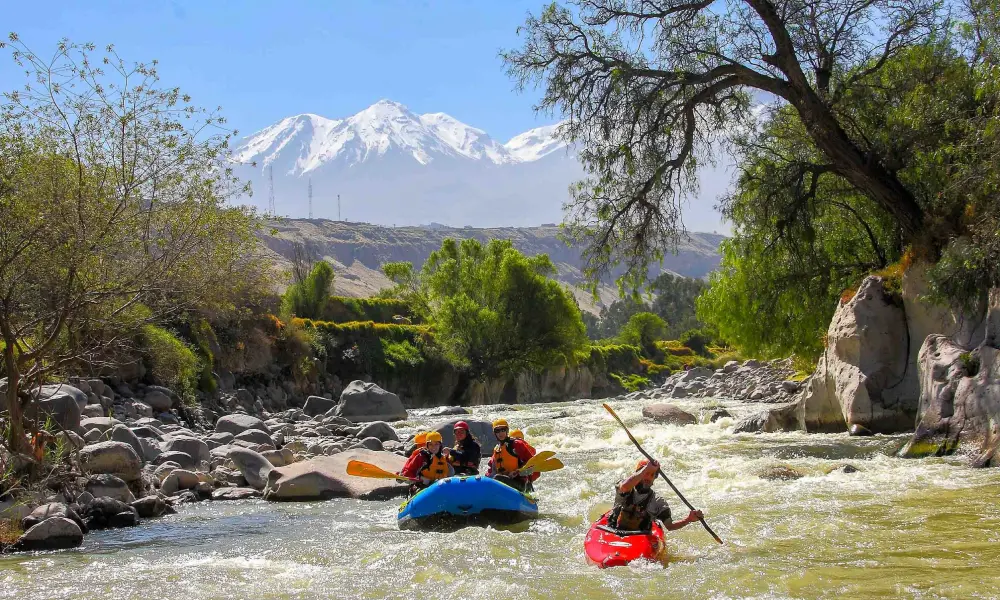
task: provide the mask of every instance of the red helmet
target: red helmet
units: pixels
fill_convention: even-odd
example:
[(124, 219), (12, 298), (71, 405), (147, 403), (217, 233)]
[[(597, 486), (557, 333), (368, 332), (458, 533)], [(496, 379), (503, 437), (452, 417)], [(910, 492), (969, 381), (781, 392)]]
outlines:
[(467, 423), (464, 421), (459, 421), (454, 425), (453, 430), (463, 430), (467, 432), (469, 431), (469, 427)]

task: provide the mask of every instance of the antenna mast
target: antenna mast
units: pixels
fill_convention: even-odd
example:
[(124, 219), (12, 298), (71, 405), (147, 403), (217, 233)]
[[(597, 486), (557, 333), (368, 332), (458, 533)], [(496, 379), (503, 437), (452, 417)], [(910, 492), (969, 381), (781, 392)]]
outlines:
[(313, 217), (312, 203), (313, 195), (313, 190), (311, 182), (311, 177), (308, 182), (308, 218), (311, 220)]
[(341, 221), (341, 207), (340, 194), (337, 195), (338, 215), (338, 221)]
[(273, 166), (269, 164), (268, 169), (269, 188), (268, 203), (268, 211), (272, 216), (275, 215), (275, 197), (274, 193), (273, 172)]

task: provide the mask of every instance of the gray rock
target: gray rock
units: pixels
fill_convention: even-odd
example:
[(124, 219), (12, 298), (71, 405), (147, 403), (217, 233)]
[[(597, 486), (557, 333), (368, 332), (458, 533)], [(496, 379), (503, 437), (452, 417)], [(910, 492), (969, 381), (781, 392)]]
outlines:
[(363, 450), (350, 450), (333, 456), (322, 456), (271, 470), (264, 494), (266, 500), (319, 500), (337, 497), (347, 497), (365, 499), (384, 499), (405, 495), (408, 486), (398, 484), (394, 481), (347, 476), (346, 465), (351, 460), (358, 460), (372, 464), (391, 472), (398, 472), (405, 463), (405, 458), (392, 453)]
[(333, 409), (338, 405), (337, 401), (319, 396), (309, 396), (306, 401), (303, 407), (303, 413), (311, 417), (322, 415)]
[(140, 518), (154, 518), (169, 514), (174, 514), (177, 512), (165, 502), (158, 495), (152, 495), (134, 501), (130, 504), (136, 511)]
[(268, 446), (274, 448), (275, 446), (270, 435), (260, 430), (247, 430), (235, 436), (235, 441), (240, 441), (249, 442), (258, 445)]
[[(483, 456), (486, 457), (490, 454), (497, 443), (496, 437), (494, 436), (491, 422), (487, 421), (471, 419), (453, 419), (437, 425), (433, 426), (433, 430), (438, 432), (442, 435), (443, 443), (446, 447), (451, 447), (455, 445), (454, 426), (458, 421), (463, 420), (469, 425), (470, 432), (480, 445)], [(516, 429), (516, 425), (512, 423), (511, 427)]]
[(472, 414), (467, 408), (459, 406), (442, 406), (431, 408), (412, 411), (415, 416), (426, 417), (454, 416), (455, 415), (468, 415)]
[(17, 540), (13, 547), (13, 551), (32, 551), (59, 550), (77, 547), (81, 545), (84, 537), (81, 528), (72, 520), (61, 517), (53, 517), (31, 527)]
[(102, 434), (116, 425), (122, 424), (122, 422), (116, 419), (102, 416), (103, 417), (98, 417), (83, 419), (80, 424), (81, 429), (88, 431), (92, 429), (98, 429)]
[(248, 430), (258, 430), (270, 435), (270, 430), (264, 422), (258, 418), (243, 414), (236, 414), (222, 416), (216, 423), (215, 433), (229, 433), (235, 436)]
[(85, 420), (93, 418), (98, 418), (105, 416), (106, 412), (102, 405), (98, 404), (93, 404), (85, 407), (81, 412), (82, 420)]
[(725, 409), (714, 409), (710, 412), (709, 417), (709, 422), (714, 422), (720, 419), (725, 418), (732, 418), (732, 415)]
[(212, 500), (217, 501), (228, 501), (243, 500), (255, 498), (260, 498), (262, 495), (261, 491), (252, 488), (240, 487), (229, 487), (217, 489), (212, 493)]
[(850, 436), (870, 436), (874, 435), (874, 433), (862, 425), (854, 423), (850, 426), (849, 431)]
[(153, 472), (153, 475), (156, 480), (162, 483), (171, 472), (182, 467), (178, 463), (171, 461), (159, 465)]
[(62, 429), (74, 431), (80, 427), (83, 408), (87, 406), (86, 394), (75, 387), (65, 384), (41, 386), (35, 393), (35, 402), (28, 407), (29, 416), (38, 416), (40, 420), (50, 419)]
[(739, 362), (734, 360), (729, 361), (723, 366), (722, 371), (727, 374), (734, 373), (740, 366)]
[(157, 412), (164, 412), (168, 411), (173, 407), (174, 401), (170, 396), (158, 390), (148, 390), (142, 401)]
[(129, 444), (115, 441), (107, 441), (87, 446), (80, 451), (79, 456), (80, 467), (85, 473), (100, 474), (111, 474), (119, 477), (127, 482), (135, 481), (141, 477), (141, 460), (136, 452)]
[(146, 438), (158, 441), (162, 441), (164, 437), (164, 433), (156, 428), (151, 426), (135, 426), (130, 429), (135, 436), (139, 438)]
[(651, 418), (658, 422), (683, 426), (697, 423), (697, 418), (693, 415), (671, 404), (654, 404), (643, 407), (642, 414), (644, 417)]
[(55, 518), (65, 518), (77, 523), (83, 532), (87, 531), (86, 526), (80, 516), (70, 507), (64, 503), (57, 502), (53, 502), (36, 507), (20, 521), (22, 529), (27, 530), (36, 525), (48, 519)]
[(797, 381), (787, 380), (781, 382), (781, 390), (787, 393), (792, 394), (797, 393), (801, 387), (801, 383)]
[(341, 395), (340, 401), (336, 406), (334, 414), (348, 419), (354, 422), (385, 421), (396, 421), (406, 419), (407, 415), (406, 411), (397, 395), (387, 391), (375, 384), (357, 380), (350, 383), (344, 390)]
[(256, 489), (263, 490), (267, 484), (269, 474), (274, 467), (271, 464), (263, 455), (248, 449), (235, 447), (229, 452), (229, 457), (240, 471), (250, 486)]
[(393, 441), (399, 441), (399, 438), (395, 430), (387, 423), (383, 421), (376, 421), (366, 425), (358, 431), (355, 437), (362, 439), (370, 437), (376, 438), (382, 442)]
[(115, 441), (129, 444), (144, 463), (144, 451), (138, 437), (127, 427), (123, 425), (116, 425), (102, 436), (105, 440)]
[(384, 448), (380, 439), (373, 437), (367, 437), (350, 447), (353, 449), (367, 449), (377, 451), (382, 451)]
[(164, 441), (162, 448), (166, 452), (182, 452), (187, 454), (193, 458), (198, 463), (211, 461), (211, 454), (208, 445), (203, 441), (193, 437), (182, 436), (175, 435)]
[(56, 439), (68, 449), (74, 450), (78, 450), (82, 448), (86, 445), (86, 441), (78, 434), (72, 431), (62, 431), (56, 434)]
[(164, 425), (160, 420), (153, 418), (141, 418), (136, 421), (135, 424), (136, 427), (149, 427), (154, 429), (158, 433), (159, 433), (162, 437), (163, 433), (162, 429)]
[(130, 505), (109, 497), (99, 497), (82, 508), (82, 516), (89, 529), (94, 530), (113, 528), (133, 527), (139, 523), (137, 510)]
[(235, 434), (228, 432), (216, 432), (206, 438), (206, 442), (211, 446), (211, 444), (222, 445), (230, 444), (235, 438)]
[(172, 496), (183, 490), (194, 489), (200, 482), (198, 476), (193, 472), (182, 469), (173, 469), (163, 480), (160, 487), (161, 493), (166, 496)]
[(281, 451), (275, 450), (269, 450), (261, 453), (271, 464), (272, 466), (277, 467), (284, 466), (287, 464), (285, 456)]
[(198, 462), (187, 453), (174, 451), (167, 452), (162, 452), (151, 462), (156, 465), (162, 465), (168, 462), (172, 462), (178, 465), (182, 468), (191, 469), (197, 468)]
[(84, 489), (95, 497), (109, 497), (127, 503), (131, 503), (135, 501), (134, 495), (124, 480), (116, 476), (107, 474), (90, 476)]
[(797, 401), (764, 410), (744, 418), (737, 422), (734, 428), (734, 433), (770, 433), (782, 431), (796, 431), (804, 429), (801, 412)]

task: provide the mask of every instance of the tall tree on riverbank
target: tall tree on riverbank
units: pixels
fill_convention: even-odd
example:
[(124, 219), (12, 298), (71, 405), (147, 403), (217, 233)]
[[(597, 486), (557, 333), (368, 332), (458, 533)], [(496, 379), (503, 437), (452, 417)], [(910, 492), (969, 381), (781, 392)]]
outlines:
[[(899, 178), (893, 159), (862, 135), (842, 109), (862, 82), (877, 74), (903, 50), (943, 32), (947, 22), (939, 14), (938, 0), (819, 0), (811, 1), (734, 0), (721, 5), (710, 0), (577, 0), (570, 9), (553, 4), (523, 25), (524, 47), (503, 54), (511, 74), (521, 86), (544, 84), (541, 110), (557, 110), (568, 117), (561, 135), (579, 145), (589, 177), (577, 186), (567, 207), (567, 231), (571, 238), (583, 242), (588, 275), (595, 279), (619, 262), (628, 267), (621, 283), (636, 286), (645, 280), (648, 264), (674, 248), (682, 232), (681, 200), (695, 188), (694, 174), (699, 163), (712, 161), (710, 150), (725, 134), (752, 126), (754, 97), (776, 98), (790, 108), (821, 158), (819, 170), (836, 174), (891, 216), (908, 242), (922, 235), (927, 214), (918, 192)], [(799, 179), (807, 185), (814, 173), (807, 170)]]
[(228, 161), (229, 140), (235, 134), (215, 112), (198, 109), (176, 88), (160, 88), (155, 63), (127, 65), (109, 46), (102, 55), (91, 46), (61, 42), (50, 58), (35, 54), (11, 34), (9, 45), (14, 61), (28, 74), (22, 88), (5, 92), (0, 121), (0, 325), (9, 445), (16, 450), (23, 446), (22, 414), (32, 401), (29, 390), (70, 367), (100, 373), (136, 356), (135, 340), (144, 325), (166, 320), (193, 308), (220, 309), (231, 307), (236, 297), (261, 289), (269, 270), (258, 252), (254, 234), (261, 222), (251, 210), (225, 204), (243, 190), (233, 176)]

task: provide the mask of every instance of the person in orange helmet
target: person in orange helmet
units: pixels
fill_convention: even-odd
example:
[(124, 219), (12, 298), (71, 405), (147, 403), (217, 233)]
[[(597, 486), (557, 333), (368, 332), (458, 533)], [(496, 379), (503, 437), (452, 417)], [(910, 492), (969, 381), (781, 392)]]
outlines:
[(682, 520), (675, 522), (671, 521), (671, 512), (665, 500), (656, 496), (652, 486), (655, 481), (659, 467), (657, 462), (644, 459), (637, 464), (633, 474), (617, 484), (614, 506), (608, 519), (608, 524), (614, 528), (626, 531), (649, 531), (654, 520), (660, 520), (666, 530), (677, 530), (691, 523), (699, 521), (703, 516), (701, 511), (693, 510)]
[(535, 455), (535, 451), (522, 440), (509, 437), (509, 425), (505, 419), (497, 419), (493, 424), (493, 430), (498, 442), (489, 461), (486, 476), (493, 478), (523, 492), (531, 490), (532, 473), (526, 473), (521, 470), (525, 463)]
[[(510, 432), (510, 438), (519, 440), (523, 441), (533, 455), (536, 453), (536, 449), (530, 444), (524, 441), (524, 434), (520, 429), (516, 429)], [(535, 472), (530, 475), (530, 481), (532, 482), (536, 481), (540, 477), (541, 473)]]
[(426, 433), (424, 447), (412, 455), (399, 474), (415, 481), (411, 487), (411, 494), (429, 486), (438, 480), (450, 476), (452, 470), (449, 464), (450, 450), (443, 446), (441, 433), (435, 431)]

